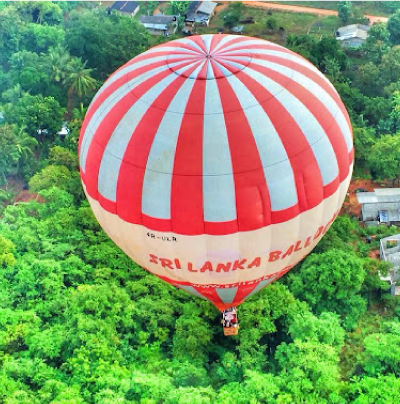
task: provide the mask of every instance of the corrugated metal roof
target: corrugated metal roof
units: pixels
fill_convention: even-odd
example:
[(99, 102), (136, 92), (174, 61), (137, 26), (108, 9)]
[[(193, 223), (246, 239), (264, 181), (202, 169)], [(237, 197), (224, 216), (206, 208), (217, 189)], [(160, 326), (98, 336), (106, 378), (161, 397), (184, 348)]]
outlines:
[(400, 188), (377, 188), (379, 189), (375, 189), (374, 191), (376, 195), (400, 195)]
[(111, 9), (121, 11), (119, 12), (133, 13), (140, 4), (136, 1), (117, 1), (112, 5)]
[(377, 189), (372, 192), (361, 192), (357, 193), (357, 198), (358, 202), (362, 204), (385, 203), (390, 202), (388, 203), (393, 203), (400, 202), (400, 188), (394, 189)]
[(198, 8), (197, 11), (198, 12), (210, 15), (212, 14), (214, 10), (217, 5), (217, 3), (210, 1), (203, 1)]
[(157, 15), (155, 16), (141, 16), (139, 20), (142, 24), (153, 24), (157, 25), (162, 24), (168, 24), (176, 20), (176, 16), (166, 15)]
[(165, 24), (156, 24), (146, 23), (142, 23), (145, 28), (149, 29), (160, 30), (164, 31), (168, 30), (168, 26)]

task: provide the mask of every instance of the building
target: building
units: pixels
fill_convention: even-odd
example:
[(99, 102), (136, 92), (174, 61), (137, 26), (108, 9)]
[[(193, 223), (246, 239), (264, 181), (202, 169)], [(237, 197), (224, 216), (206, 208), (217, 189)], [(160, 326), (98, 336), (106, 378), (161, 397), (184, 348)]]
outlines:
[(339, 28), (336, 32), (336, 39), (341, 42), (342, 46), (350, 48), (356, 48), (361, 47), (367, 38), (370, 27), (366, 25), (358, 24), (349, 25)]
[(217, 3), (210, 1), (192, 1), (190, 4), (188, 9), (185, 15), (185, 23), (190, 24), (196, 23), (203, 25), (208, 26), (210, 20), (214, 14)]
[(157, 15), (155, 16), (141, 16), (139, 21), (148, 31), (152, 35), (163, 35), (168, 36), (176, 33), (177, 27), (177, 20), (176, 16), (164, 15)]
[(400, 295), (400, 270), (399, 272), (400, 264), (400, 234), (398, 234), (393, 236), (387, 237), (380, 240), (380, 256), (381, 260), (392, 263), (393, 267), (386, 276), (380, 276), (380, 280), (387, 282), (390, 287), (391, 293), (393, 295)]
[(383, 188), (381, 189), (375, 189), (374, 192), (359, 192), (357, 195), (358, 202), (362, 205), (361, 209), (362, 219), (367, 224), (375, 224), (384, 223), (388, 225), (393, 224), (400, 225), (400, 188)]
[(109, 11), (113, 10), (117, 11), (122, 14), (131, 16), (132, 17), (136, 15), (140, 8), (140, 2), (136, 1), (117, 1), (108, 9)]

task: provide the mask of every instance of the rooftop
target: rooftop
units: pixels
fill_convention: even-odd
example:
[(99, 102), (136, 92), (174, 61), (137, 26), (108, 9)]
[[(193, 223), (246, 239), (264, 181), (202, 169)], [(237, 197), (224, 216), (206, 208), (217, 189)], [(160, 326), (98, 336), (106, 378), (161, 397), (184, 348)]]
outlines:
[(203, 1), (199, 6), (197, 9), (197, 12), (209, 15), (213, 14), (215, 7), (216, 9), (217, 3), (210, 1)]
[(119, 11), (123, 13), (133, 13), (139, 6), (139, 4), (134, 2), (133, 0), (116, 0), (116, 1), (110, 8), (111, 10), (115, 10)]
[(166, 25), (174, 21), (176, 21), (176, 17), (175, 16), (167, 15), (158, 15), (154, 16), (141, 16), (139, 20), (142, 24), (157, 25), (163, 24)]
[(129, 13), (133, 13), (140, 4), (136, 1), (117, 1), (109, 8), (112, 10), (116, 10), (122, 12)]
[(352, 24), (340, 28), (338, 29), (336, 34), (337, 36), (337, 40), (341, 41), (353, 38), (366, 39), (368, 35), (368, 31), (370, 28), (369, 26), (360, 24)]
[(400, 188), (384, 188), (380, 189), (375, 189), (374, 192), (361, 192), (357, 193), (357, 198), (358, 202), (362, 204), (387, 203), (396, 203), (400, 202)]

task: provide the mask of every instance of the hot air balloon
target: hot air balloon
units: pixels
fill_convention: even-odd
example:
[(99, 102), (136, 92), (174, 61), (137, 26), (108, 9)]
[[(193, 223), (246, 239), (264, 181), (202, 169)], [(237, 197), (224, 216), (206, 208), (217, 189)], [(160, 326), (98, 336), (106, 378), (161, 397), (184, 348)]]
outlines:
[(219, 34), (195, 36), (171, 41), (155, 47), (135, 57), (110, 76), (91, 103), (81, 129), (79, 155), (82, 182), (88, 200), (97, 219), (110, 238), (133, 260), (163, 280), (213, 304), (221, 311), (236, 306), (283, 275), (311, 251), (326, 232), (339, 212), (350, 182), (354, 156), (351, 125), (347, 112), (335, 89), (325, 76), (304, 58), (277, 44), (251, 37)]

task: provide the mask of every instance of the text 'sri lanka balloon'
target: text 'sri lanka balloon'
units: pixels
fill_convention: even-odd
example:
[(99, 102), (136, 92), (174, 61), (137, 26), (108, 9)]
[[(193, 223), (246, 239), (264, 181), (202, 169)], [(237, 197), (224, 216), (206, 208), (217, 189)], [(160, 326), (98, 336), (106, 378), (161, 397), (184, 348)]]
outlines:
[(221, 310), (237, 305), (284, 274), (313, 249), (334, 220), (342, 204), (350, 181), (353, 159), (352, 133), (348, 114), (333, 86), (317, 69), (302, 57), (278, 45), (256, 38), (218, 34), (198, 36), (171, 41), (146, 51), (123, 66), (107, 80), (90, 105), (81, 132), (79, 158), (83, 185), (94, 214), (103, 228), (119, 247), (136, 262), (164, 280), (212, 303)]

